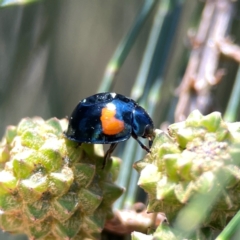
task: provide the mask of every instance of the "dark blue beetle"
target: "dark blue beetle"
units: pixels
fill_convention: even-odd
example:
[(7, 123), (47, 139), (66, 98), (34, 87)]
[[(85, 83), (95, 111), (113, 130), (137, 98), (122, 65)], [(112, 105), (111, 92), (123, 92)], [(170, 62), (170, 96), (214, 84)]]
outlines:
[(133, 100), (122, 95), (114, 93), (100, 93), (81, 100), (74, 110), (69, 120), (68, 130), (65, 134), (68, 139), (81, 143), (108, 144), (112, 144), (104, 156), (103, 168), (104, 168), (106, 161), (114, 150), (119, 142), (127, 140), (132, 136), (140, 145), (144, 149), (148, 152), (150, 152), (149, 148), (139, 141), (138, 137), (147, 138), (149, 139), (149, 147), (151, 147), (154, 133), (154, 128), (153, 121), (144, 109)]

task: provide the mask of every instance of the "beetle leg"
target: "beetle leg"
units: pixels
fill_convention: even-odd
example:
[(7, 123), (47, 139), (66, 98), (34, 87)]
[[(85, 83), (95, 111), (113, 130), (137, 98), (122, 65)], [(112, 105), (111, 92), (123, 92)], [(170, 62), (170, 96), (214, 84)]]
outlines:
[(139, 140), (135, 134), (136, 133), (132, 133), (132, 137), (138, 142), (141, 147), (149, 153), (150, 153), (150, 149), (146, 146)]
[(77, 142), (76, 148), (80, 147), (82, 143)]
[(110, 146), (110, 147), (105, 154), (103, 163), (102, 168), (103, 170), (105, 166), (107, 161), (110, 157), (115, 148), (116, 148), (117, 144), (118, 143), (112, 143)]

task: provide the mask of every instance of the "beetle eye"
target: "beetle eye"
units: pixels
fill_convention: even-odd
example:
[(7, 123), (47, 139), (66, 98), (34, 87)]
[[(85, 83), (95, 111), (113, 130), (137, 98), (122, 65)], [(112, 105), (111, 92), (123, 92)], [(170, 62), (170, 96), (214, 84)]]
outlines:
[(141, 137), (146, 138), (150, 138), (148, 137), (152, 138), (153, 136), (153, 127), (152, 126), (148, 124), (147, 126), (146, 124), (144, 131), (144, 135)]

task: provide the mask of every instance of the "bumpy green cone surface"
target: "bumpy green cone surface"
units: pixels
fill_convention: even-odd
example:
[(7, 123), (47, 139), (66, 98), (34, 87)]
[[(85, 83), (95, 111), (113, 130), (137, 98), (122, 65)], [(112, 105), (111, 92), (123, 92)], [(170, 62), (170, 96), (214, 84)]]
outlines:
[(218, 194), (216, 200), (211, 208), (211, 214), (204, 220), (204, 224), (208, 226), (213, 226), (217, 228), (222, 228), (226, 223), (226, 219), (233, 216), (240, 207), (239, 195), (240, 191), (240, 123), (227, 123), (222, 120), (221, 114), (217, 112), (204, 116), (198, 111), (193, 111), (184, 122), (176, 123), (169, 126), (169, 135), (156, 129), (156, 136), (150, 153), (143, 160), (136, 163), (135, 167), (140, 173), (139, 185), (148, 193), (149, 197), (148, 212), (165, 212), (170, 222), (178, 214), (179, 210), (189, 203), (192, 198), (198, 194), (205, 196), (211, 196), (213, 192)]
[(123, 190), (112, 182), (116, 178), (117, 170), (111, 168), (111, 160), (102, 171), (103, 153), (103, 148), (99, 145), (91, 145), (83, 144), (80, 148), (77, 143), (70, 141), (64, 137), (63, 133), (67, 127), (67, 120), (59, 120), (55, 118), (45, 121), (40, 118), (31, 119), (27, 118), (21, 121), (17, 127), (11, 126), (7, 128), (6, 133), (0, 144), (0, 228), (11, 233), (24, 233), (28, 235), (30, 239), (49, 239), (54, 240), (61, 239), (98, 239), (104, 225), (105, 219), (111, 215), (111, 204), (122, 194)]

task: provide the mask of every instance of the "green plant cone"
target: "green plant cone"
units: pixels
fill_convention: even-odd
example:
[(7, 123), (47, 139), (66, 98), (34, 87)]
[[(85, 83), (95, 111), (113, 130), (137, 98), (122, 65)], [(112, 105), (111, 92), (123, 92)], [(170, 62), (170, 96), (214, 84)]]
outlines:
[(156, 136), (150, 153), (142, 160), (135, 163), (134, 167), (140, 173), (139, 186), (143, 188), (148, 194), (149, 199), (148, 208), (148, 212), (164, 212), (167, 216), (170, 222), (174, 220), (182, 208), (187, 207), (195, 195), (204, 196), (211, 196), (211, 192), (218, 192), (216, 199), (211, 207), (210, 212), (202, 222), (202, 226), (209, 226), (217, 229), (221, 229), (225, 226), (227, 219), (231, 218), (240, 207), (239, 197), (240, 187), (240, 123), (230, 123), (224, 122), (219, 112), (214, 112), (204, 117), (200, 112), (196, 110), (190, 114), (186, 121), (170, 125), (168, 129), (168, 134), (156, 129)]
[(94, 146), (89, 144), (83, 144), (80, 148), (77, 143), (67, 140), (63, 133), (67, 127), (67, 119), (60, 120), (53, 118), (46, 121), (40, 118), (25, 118), (20, 122), (18, 126), (11, 126), (7, 127), (5, 135), (0, 144), (0, 207), (1, 211), (0, 218), (0, 228), (11, 233), (26, 233), (30, 239), (49, 239), (53, 240), (68, 239), (98, 239), (103, 228), (106, 218), (111, 215), (111, 206), (116, 199), (122, 194), (123, 189), (114, 184), (112, 180), (116, 179), (119, 167), (119, 159), (114, 165), (110, 160), (104, 170), (102, 170), (103, 152), (101, 145)]

